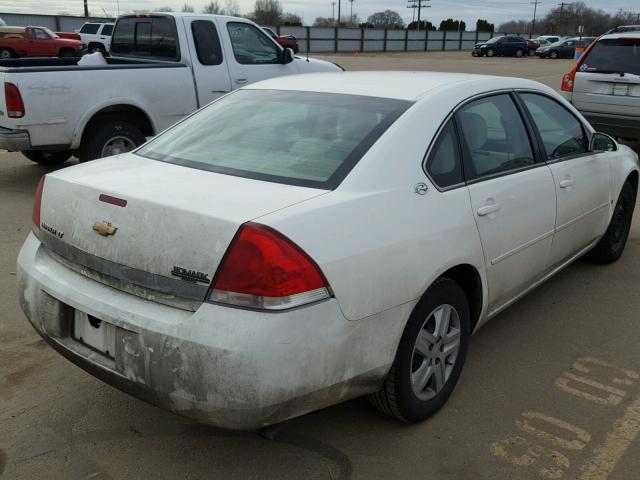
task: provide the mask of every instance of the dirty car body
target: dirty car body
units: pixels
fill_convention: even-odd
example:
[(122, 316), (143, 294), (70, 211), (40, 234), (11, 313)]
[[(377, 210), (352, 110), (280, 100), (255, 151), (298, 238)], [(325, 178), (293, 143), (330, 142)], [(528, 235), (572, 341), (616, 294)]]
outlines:
[[(615, 200), (628, 181), (637, 186), (637, 156), (623, 146), (566, 157), (546, 158), (521, 99), (532, 94), (559, 107), (575, 118), (587, 141), (595, 132), (569, 104), (544, 85), (521, 79), (438, 73), (364, 73), (316, 74), (270, 80), (244, 88), (207, 106), (135, 151), (54, 172), (43, 177), (34, 206), (34, 230), (27, 238), (17, 261), (21, 306), (34, 328), (57, 351), (97, 377), (125, 391), (173, 411), (213, 425), (235, 429), (256, 428), (382, 389), (405, 342), (407, 326), (434, 291), (462, 285), (464, 292), (450, 302), (459, 306), (458, 330), (450, 327), (451, 340), (468, 334), (512, 302), (600, 241), (613, 215)], [(501, 151), (509, 147), (490, 132), (508, 121), (487, 127), (478, 117), (495, 106), (512, 111), (527, 133), (512, 142), (533, 146), (529, 162)], [(556, 198), (569, 192), (556, 183), (576, 175), (570, 203), (556, 220)], [(462, 177), (461, 157), (480, 155), (475, 178)], [(465, 358), (441, 354), (441, 372), (445, 380)], [(583, 171), (568, 164), (584, 156), (591, 169)], [(431, 398), (438, 388), (435, 383), (417, 397)], [(409, 410), (400, 409), (397, 418), (417, 419)]]

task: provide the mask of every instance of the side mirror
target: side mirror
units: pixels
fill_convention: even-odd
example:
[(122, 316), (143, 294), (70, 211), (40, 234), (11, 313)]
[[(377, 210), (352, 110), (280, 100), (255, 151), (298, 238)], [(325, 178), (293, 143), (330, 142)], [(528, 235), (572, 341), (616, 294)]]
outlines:
[(294, 58), (294, 53), (292, 49), (288, 48), (284, 48), (281, 54), (281, 63), (283, 64), (287, 64), (292, 62)]
[(617, 142), (610, 136), (603, 133), (597, 132), (593, 134), (589, 143), (589, 151), (602, 151), (609, 152), (618, 150)]

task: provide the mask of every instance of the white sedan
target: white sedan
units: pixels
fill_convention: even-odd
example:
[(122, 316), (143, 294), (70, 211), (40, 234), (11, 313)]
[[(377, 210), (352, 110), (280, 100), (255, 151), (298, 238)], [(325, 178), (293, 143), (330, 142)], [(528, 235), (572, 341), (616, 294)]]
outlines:
[(602, 264), (619, 259), (628, 236), (638, 187), (637, 154), (594, 130), (572, 106), (547, 86), (523, 79), (440, 73), (367, 73), (305, 74), (274, 79), (231, 93), (179, 123), (135, 151), (47, 174), (39, 184), (33, 211), (34, 227), (18, 257), (20, 303), (33, 326), (55, 350), (97, 377), (143, 399), (204, 422), (232, 429), (254, 429), (367, 393), (378, 409), (407, 422), (424, 420), (445, 404), (460, 376), (472, 331), (585, 252)]

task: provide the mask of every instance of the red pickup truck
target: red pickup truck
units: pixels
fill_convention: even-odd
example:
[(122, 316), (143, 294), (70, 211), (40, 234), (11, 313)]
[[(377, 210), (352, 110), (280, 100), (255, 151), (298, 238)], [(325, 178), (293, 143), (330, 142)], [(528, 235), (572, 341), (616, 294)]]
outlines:
[(16, 57), (28, 56), (35, 57), (69, 57), (78, 56), (82, 53), (83, 45), (81, 41), (67, 38), (62, 38), (58, 35), (45, 27), (0, 27), (0, 59), (8, 59)]

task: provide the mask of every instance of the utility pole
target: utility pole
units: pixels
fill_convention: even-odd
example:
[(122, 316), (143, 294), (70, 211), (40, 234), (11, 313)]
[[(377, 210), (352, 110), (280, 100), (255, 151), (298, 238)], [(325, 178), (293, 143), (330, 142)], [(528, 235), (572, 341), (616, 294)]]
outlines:
[(563, 21), (564, 9), (565, 5), (571, 5), (571, 3), (566, 2), (562, 2), (558, 4), (556, 4), (560, 6), (560, 31), (559, 33), (562, 37), (563, 33)]
[(353, 2), (356, 0), (349, 0), (350, 4), (350, 23), (352, 27), (353, 25)]
[(424, 8), (429, 8), (432, 6), (430, 5), (423, 5), (423, 2), (428, 2), (432, 0), (408, 0), (408, 4), (407, 8), (417, 8), (418, 13), (417, 18), (417, 30), (420, 30), (421, 24), (421, 9)]
[(334, 1), (331, 2), (332, 8), (332, 22), (335, 26), (335, 8), (336, 2)]
[(338, 20), (337, 25), (340, 26), (341, 20), (341, 0), (338, 0)]
[(532, 24), (531, 28), (530, 37), (532, 37), (534, 35), (535, 31), (535, 26), (537, 9), (537, 5), (543, 2), (539, 1), (541, 0), (536, 0), (530, 3), (533, 4), (534, 4), (534, 10)]
[(89, 17), (88, 2), (88, 0), (84, 0), (84, 15), (85, 17)]
[(413, 3), (414, 4), (410, 4), (405, 8), (409, 8), (413, 9), (412, 16), (412, 23), (415, 22), (415, 17), (417, 6), (417, 4)]

